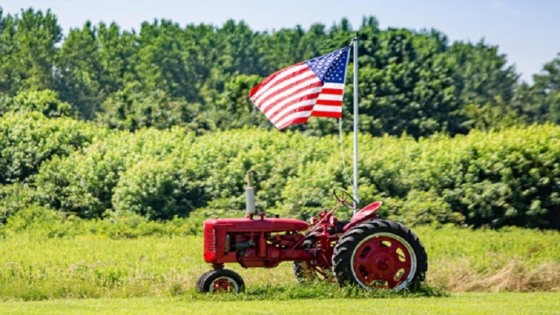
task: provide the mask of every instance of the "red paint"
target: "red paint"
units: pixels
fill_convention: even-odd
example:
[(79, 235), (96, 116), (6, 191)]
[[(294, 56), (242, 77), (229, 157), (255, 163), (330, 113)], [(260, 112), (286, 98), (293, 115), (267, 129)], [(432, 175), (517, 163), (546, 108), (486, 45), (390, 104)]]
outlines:
[[(397, 240), (386, 236), (378, 236), (370, 239), (361, 244), (356, 250), (354, 255), (353, 266), (354, 271), (357, 277), (363, 284), (378, 287), (394, 288), (405, 280), (406, 280), (410, 273), (412, 268), (411, 256), (409, 252), (403, 244)], [(374, 283), (377, 281), (381, 282), (378, 284)]]
[(372, 203), (362, 209), (353, 216), (350, 223), (345, 226), (343, 230), (346, 232), (348, 230), (354, 226), (362, 222), (378, 218), (378, 217), (376, 213), (379, 208), (382, 204), (381, 200), (376, 202)]
[(255, 219), (245, 218), (228, 218), (226, 219), (209, 219), (204, 222), (205, 226), (226, 227), (228, 232), (274, 232), (297, 231), (307, 230), (310, 226), (304, 221), (295, 219), (277, 218), (263, 218), (262, 220), (259, 218)]
[(230, 279), (222, 278), (224, 279), (219, 279), (212, 283), (212, 292), (235, 292), (235, 287), (233, 283), (228, 280)]

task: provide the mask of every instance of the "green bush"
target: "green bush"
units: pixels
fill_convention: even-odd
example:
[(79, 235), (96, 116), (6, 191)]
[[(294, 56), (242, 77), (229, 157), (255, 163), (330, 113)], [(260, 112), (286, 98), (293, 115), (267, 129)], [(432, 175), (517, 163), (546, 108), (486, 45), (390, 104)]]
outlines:
[(560, 185), (560, 128), (552, 125), (543, 125), (489, 132), (472, 131), (470, 135), (451, 138), (444, 137), (428, 139), (418, 142), (422, 147), (422, 157), (409, 163), (415, 169), (408, 174), (415, 190), (433, 190), (456, 212), (462, 213), (466, 218), (466, 223), (475, 226), (488, 225), (494, 227), (509, 225), (546, 228), (560, 228)]
[(206, 175), (204, 187), (204, 193), (208, 195), (209, 208), (221, 208), (227, 211), (233, 209), (240, 210), (245, 209), (245, 199), (244, 195), (247, 184), (247, 170), (252, 169), (258, 171), (253, 182), (256, 189), (256, 207), (260, 211), (277, 207), (285, 198), (282, 191), (290, 180), (297, 178), (302, 168), (314, 161), (321, 161), (330, 156), (331, 152), (325, 140), (306, 137), (300, 134), (291, 132), (283, 133), (276, 131), (263, 132), (255, 129), (249, 130), (236, 130), (211, 134), (198, 138), (192, 148), (193, 157), (198, 160)]
[(37, 236), (50, 238), (63, 236), (67, 234), (68, 230), (72, 230), (71, 225), (71, 221), (67, 221), (65, 216), (59, 211), (48, 209), (38, 206), (33, 206), (17, 212), (16, 214), (8, 218), (6, 226), (6, 231), (18, 234), (24, 232), (26, 232)]
[(197, 165), (191, 161), (179, 161), (171, 159), (160, 161), (147, 157), (136, 164), (122, 174), (114, 190), (112, 204), (117, 213), (130, 211), (148, 218), (157, 220), (161, 219), (168, 220), (176, 216), (184, 217), (193, 210), (203, 206), (204, 199), (200, 197), (202, 193), (201, 181), (197, 173)]
[[(245, 129), (211, 133), (199, 136), (180, 128), (162, 131), (151, 128), (135, 132), (113, 131), (105, 137), (67, 155), (56, 156), (42, 165), (35, 179), (36, 191), (30, 188), (22, 194), (31, 196), (20, 208), (34, 203), (88, 219), (130, 212), (152, 220), (168, 220), (174, 217), (187, 217), (194, 211), (220, 216), (241, 215), (245, 207), (245, 192), (247, 169), (257, 169), (254, 182), (258, 211), (305, 219), (325, 207), (331, 207), (337, 203), (332, 196), (332, 188), (343, 188), (351, 191), (352, 136), (347, 134), (343, 140), (346, 166), (341, 163), (338, 137), (310, 137), (299, 133)], [(378, 199), (385, 203), (379, 212), (385, 217), (410, 224), (435, 224), (450, 223), (497, 227), (508, 225), (560, 229), (560, 127), (544, 125), (490, 132), (473, 132), (469, 135), (452, 138), (440, 135), (425, 139), (360, 136), (359, 167), (359, 194), (362, 207)], [(339, 216), (348, 218), (353, 214), (347, 209), (340, 209)], [(19, 197), (6, 197), (11, 202)]]
[(16, 183), (11, 185), (0, 185), (0, 225), (6, 222), (7, 218), (21, 210), (37, 204), (38, 202), (35, 194), (35, 190), (27, 184)]
[(39, 113), (8, 113), (0, 118), (0, 184), (6, 184), (19, 181), (26, 182), (31, 182), (38, 171), (41, 164), (54, 156), (66, 156), (80, 148), (88, 145), (97, 138), (104, 138), (106, 134), (106, 129), (97, 127), (93, 125), (67, 118), (49, 119)]
[(46, 90), (37, 91), (29, 90), (20, 92), (7, 103), (6, 111), (19, 112), (19, 113), (38, 112), (50, 118), (57, 117), (76, 117), (76, 110), (69, 104), (60, 100), (57, 92), (48, 89)]
[(56, 157), (44, 165), (36, 178), (37, 193), (41, 203), (69, 213), (74, 213), (83, 218), (99, 218), (107, 211), (113, 211), (112, 200), (115, 188), (124, 172), (145, 159), (150, 157), (153, 161), (166, 159), (171, 155), (181, 155), (185, 145), (193, 141), (194, 135), (178, 129), (167, 131), (160, 131), (153, 129), (145, 129), (133, 134), (125, 131), (114, 131), (102, 141), (97, 141), (90, 146), (65, 158)]

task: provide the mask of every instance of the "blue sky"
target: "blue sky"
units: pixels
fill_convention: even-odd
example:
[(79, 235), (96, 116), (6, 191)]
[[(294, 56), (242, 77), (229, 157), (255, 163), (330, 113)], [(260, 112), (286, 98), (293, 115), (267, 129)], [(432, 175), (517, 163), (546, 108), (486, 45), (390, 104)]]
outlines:
[(484, 37), (487, 43), (498, 45), (500, 53), (506, 53), (509, 63), (515, 65), (523, 80), (531, 82), (531, 76), (541, 70), (543, 64), (553, 59), (560, 51), (560, 0), (471, 0), (467, 1), (445, 0), (394, 0), (390, 1), (374, 0), (323, 0), (319, 1), (297, 0), (270, 1), (264, 0), (182, 0), (161, 0), (155, 1), (135, 0), (3, 0), (0, 4), (6, 14), (14, 14), (27, 7), (44, 10), (50, 8), (57, 16), (65, 32), (71, 27), (81, 27), (86, 20), (111, 22), (115, 21), (126, 30), (139, 29), (141, 22), (161, 18), (170, 19), (181, 24), (198, 23), (221, 25), (228, 19), (243, 20), (254, 30), (272, 30), (284, 27), (291, 28), (298, 24), (305, 28), (316, 22), (329, 26), (345, 17), (358, 28), (363, 16), (376, 16), (382, 28), (393, 27), (403, 27), (411, 29), (435, 28), (447, 34), (450, 40), (477, 41)]

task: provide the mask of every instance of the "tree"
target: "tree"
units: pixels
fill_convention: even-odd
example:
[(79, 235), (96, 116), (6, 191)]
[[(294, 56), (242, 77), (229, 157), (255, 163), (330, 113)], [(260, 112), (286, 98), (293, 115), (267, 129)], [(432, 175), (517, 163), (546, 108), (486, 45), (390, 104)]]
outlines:
[[(423, 42), (414, 39), (424, 34), (415, 34), (407, 30), (391, 29), (379, 33), (374, 23), (369, 23), (358, 32), (359, 42), (359, 85), (360, 100), (359, 109), (361, 117), (360, 130), (376, 135), (388, 134), (399, 135), (406, 133), (417, 137), (430, 135), (435, 132), (450, 129), (449, 124), (454, 121), (458, 106), (450, 70), (446, 65), (442, 56), (435, 51), (424, 52), (415, 45)], [(345, 113), (352, 113), (352, 99), (348, 96), (345, 100)], [(346, 94), (352, 94), (353, 83), (347, 84)], [(345, 125), (349, 127), (353, 125), (348, 121)], [(349, 120), (352, 115), (344, 115)], [(353, 69), (348, 74), (352, 75)]]
[(560, 125), (560, 52), (557, 57), (544, 65), (541, 74), (537, 74), (533, 76), (534, 80), (534, 89), (538, 96), (537, 101), (539, 112), (533, 113), (536, 118), (541, 121), (549, 121)]
[(206, 115), (207, 119), (216, 123), (216, 127), (223, 130), (246, 127), (244, 126), (257, 126), (266, 129), (272, 128), (271, 124), (258, 108), (249, 100), (248, 95), (251, 89), (259, 83), (263, 78), (255, 75), (250, 76), (242, 75), (238, 75), (229, 82), (226, 83), (224, 92), (220, 94), (215, 103), (214, 109), (206, 111)]
[(482, 40), (475, 44), (459, 42), (453, 43), (449, 49), (447, 62), (453, 70), (453, 84), (456, 88), (456, 95), (460, 103), (461, 113), (464, 117), (463, 123), (456, 127), (458, 131), (463, 133), (474, 128), (484, 129), (515, 124), (518, 120), (511, 104), (519, 76), (515, 71), (514, 66), (508, 66), (506, 56), (498, 53), (498, 46), (488, 45)]
[(112, 128), (134, 131), (146, 127), (154, 127), (158, 129), (164, 129), (176, 125), (183, 125), (200, 133), (212, 128), (202, 117), (198, 115), (198, 105), (188, 103), (182, 99), (173, 99), (162, 90), (147, 91), (143, 91), (139, 83), (125, 85), (124, 89), (116, 92), (109, 97), (102, 105), (103, 112), (98, 115), (98, 120)]
[(194, 43), (184, 38), (184, 34), (179, 25), (168, 20), (154, 21), (154, 24), (143, 23), (141, 29), (138, 39), (139, 46), (136, 58), (135, 72), (138, 74), (138, 79), (146, 90), (161, 90), (170, 96), (176, 98), (180, 97), (195, 103), (198, 99), (198, 89), (202, 82), (198, 81), (195, 69), (196, 60), (192, 52), (191, 48), (196, 50)]
[(100, 89), (99, 75), (101, 71), (101, 66), (99, 61), (97, 39), (97, 31), (88, 20), (82, 29), (70, 29), (69, 33), (59, 53), (58, 68), (58, 73), (60, 77), (58, 88), (61, 92), (62, 98), (74, 104), (79, 110), (82, 117), (90, 120), (105, 97)]
[(132, 65), (135, 52), (135, 35), (127, 32), (122, 32), (115, 22), (108, 26), (102, 22), (97, 26), (93, 26), (88, 20), (81, 29), (71, 29), (60, 51), (58, 61), (59, 90), (61, 94), (61, 98), (75, 105), (80, 111), (82, 118), (93, 119), (99, 110), (102, 102), (111, 94), (122, 88), (126, 81), (136, 81)]
[(62, 31), (57, 22), (57, 17), (48, 10), (44, 15), (42, 11), (36, 12), (31, 8), (21, 11), (21, 15), (13, 17), (9, 15), (4, 18), (0, 15), (0, 91), (13, 96), (19, 91), (26, 89), (34, 90), (51, 89), (55, 88), (55, 79), (53, 75), (57, 50), (56, 45), (62, 40)]

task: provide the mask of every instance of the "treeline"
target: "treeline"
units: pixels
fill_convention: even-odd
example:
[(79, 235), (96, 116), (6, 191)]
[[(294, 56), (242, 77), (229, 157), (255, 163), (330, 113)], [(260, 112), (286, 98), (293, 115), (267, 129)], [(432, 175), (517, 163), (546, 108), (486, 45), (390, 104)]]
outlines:
[[(152, 128), (134, 132), (110, 130), (67, 118), (49, 119), (39, 114), (8, 114), (0, 119), (0, 195), (0, 221), (5, 221), (19, 212), (39, 207), (86, 219), (117, 218), (131, 214), (151, 220), (168, 220), (177, 217), (207, 218), (213, 216), (241, 216), (245, 207), (246, 170), (256, 169), (256, 202), (259, 211), (306, 219), (326, 206), (334, 206), (331, 188), (350, 188), (349, 165), (341, 165), (338, 138), (334, 136), (308, 137), (299, 132), (262, 131), (255, 128), (210, 133), (201, 136), (177, 127), (162, 131)], [(379, 199), (383, 201), (382, 216), (408, 224), (465, 224), (476, 227), (487, 226), (496, 228), (509, 225), (537, 228), (560, 229), (560, 127), (549, 124), (522, 128), (514, 127), (497, 132), (472, 131), (469, 135), (452, 137), (442, 135), (418, 140), (408, 136), (399, 138), (392, 136), (374, 137), (364, 134), (360, 135), (359, 191), (362, 206)], [(344, 138), (344, 153), (349, 157), (352, 152), (352, 138), (350, 134)], [(337, 215), (348, 218), (351, 214), (348, 209), (341, 209)]]
[[(0, 10), (0, 113), (25, 110), (30, 107), (51, 116), (70, 116), (102, 123), (112, 128), (131, 130), (152, 126), (161, 129), (177, 126), (183, 126), (200, 134), (212, 130), (226, 130), (245, 126), (269, 129), (274, 128), (247, 98), (249, 90), (265, 77), (278, 69), (334, 50), (348, 44), (355, 33), (359, 37), (360, 130), (375, 136), (408, 134), (416, 138), (442, 131), (451, 135), (465, 134), (472, 129), (485, 129), (537, 122), (560, 123), (560, 57), (544, 65), (542, 73), (534, 76), (534, 84), (519, 83), (519, 75), (495, 46), (482, 41), (475, 43), (449, 42), (444, 33), (435, 30), (414, 32), (406, 29), (380, 29), (375, 17), (366, 17), (358, 28), (353, 28), (345, 18), (330, 27), (320, 24), (312, 25), (307, 31), (298, 26), (270, 32), (253, 31), (245, 22), (228, 21), (222, 26), (188, 24), (184, 26), (168, 20), (145, 21), (139, 30), (123, 30), (115, 23), (110, 24), (85, 22), (82, 28), (70, 29), (65, 37), (54, 13), (26, 9), (15, 15), (4, 15)], [(331, 120), (314, 120), (306, 125), (295, 126), (291, 129), (321, 135), (336, 132), (336, 124)], [(351, 129), (351, 97), (346, 97), (344, 108), (345, 129)], [(347, 80), (347, 96), (351, 95), (353, 80)]]

